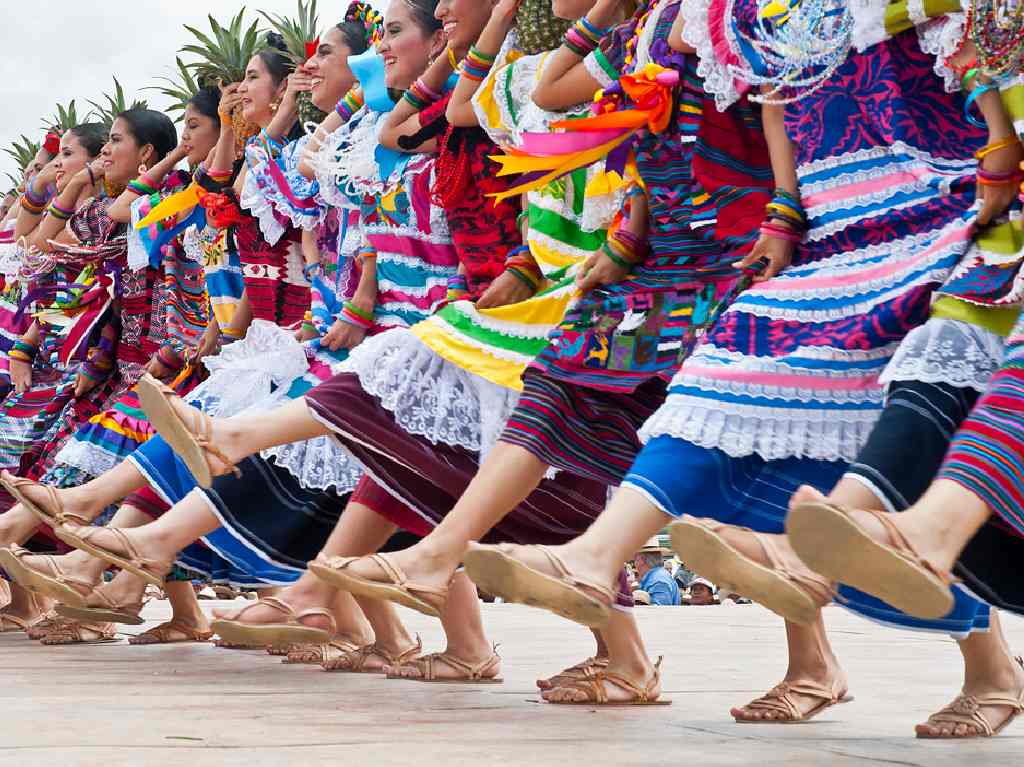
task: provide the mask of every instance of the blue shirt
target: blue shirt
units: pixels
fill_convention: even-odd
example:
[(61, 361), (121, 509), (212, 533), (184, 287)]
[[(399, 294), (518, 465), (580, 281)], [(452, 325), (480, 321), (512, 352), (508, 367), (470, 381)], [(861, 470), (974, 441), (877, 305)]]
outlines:
[(648, 571), (640, 581), (639, 588), (650, 595), (652, 605), (681, 605), (681, 595), (678, 587), (671, 575), (664, 567), (659, 566)]

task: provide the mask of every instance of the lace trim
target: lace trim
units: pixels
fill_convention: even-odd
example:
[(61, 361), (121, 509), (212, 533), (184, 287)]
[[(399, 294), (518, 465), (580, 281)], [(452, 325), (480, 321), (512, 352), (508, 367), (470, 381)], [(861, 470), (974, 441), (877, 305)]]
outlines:
[[(801, 192), (807, 194), (807, 182), (803, 180), (809, 176), (849, 165), (896, 156), (906, 155), (920, 164), (936, 169), (945, 168), (951, 173), (972, 173), (977, 161), (971, 159), (960, 160), (936, 157), (925, 151), (900, 141), (887, 145), (861, 149), (839, 155), (825, 157), (801, 164), (796, 171), (801, 180)], [(821, 184), (822, 189), (832, 188), (834, 175), (813, 184)]]
[(726, 9), (712, 11), (712, 6), (722, 5), (722, 0), (692, 0), (682, 3), (681, 9), (684, 19), (683, 41), (695, 49), (698, 58), (697, 73), (702, 80), (705, 91), (714, 96), (717, 109), (722, 112), (741, 98), (736, 80), (729, 68), (729, 57), (735, 57), (734, 47), (730, 45), (727, 37), (717, 44), (712, 38), (710, 28), (711, 19), (719, 18), (714, 13), (724, 13), (723, 33), (733, 15), (732, 0), (726, 3)]
[(608, 73), (597, 59), (595, 53), (592, 52), (583, 59), (583, 63), (586, 70), (603, 89), (611, 88), (615, 81)]
[(397, 423), (406, 432), (423, 437), (435, 444), (441, 443), (460, 447), (484, 457), (495, 444), (519, 398), (518, 392), (499, 386), (467, 372), (435, 354), (406, 328), (396, 328), (368, 339), (354, 349), (339, 369), (358, 375), (363, 389), (378, 399), (383, 407), (392, 412)]
[(984, 393), (991, 378), (1001, 365), (1005, 354), (1005, 339), (989, 330), (965, 322), (943, 318), (932, 318), (924, 325), (914, 329), (905, 339), (880, 377), (880, 383), (887, 384), (897, 381), (916, 381), (946, 384), (960, 388), (969, 388)]
[[(257, 219), (261, 231), (269, 246), (275, 246), (286, 231), (285, 227), (279, 222), (275, 215), (275, 210), (264, 194), (257, 181), (256, 176), (265, 160), (261, 160), (250, 167), (244, 179), (242, 191), (239, 201), (240, 206)], [(248, 152), (255, 152), (251, 147)]]
[(81, 441), (71, 438), (58, 453), (55, 459), (56, 463), (77, 469), (87, 474), (91, 477), (98, 477), (113, 469), (123, 460), (123, 456), (115, 456), (94, 443)]
[(884, 40), (888, 37), (885, 27), (885, 14), (888, 3), (881, 0), (850, 0), (849, 7), (853, 23), (852, 42), (854, 47), (858, 52), (862, 52)]
[(389, 188), (389, 179), (380, 179), (379, 174), (379, 165), (376, 158), (376, 148), (380, 145), (379, 135), (385, 124), (385, 115), (364, 107), (343, 126), (330, 137), (316, 154), (314, 163), (323, 194), (325, 187), (331, 189), (336, 188), (351, 199), (357, 199), (366, 195), (380, 195)]
[(263, 458), (288, 471), (308, 490), (333, 491), (339, 494), (345, 494), (353, 491), (363, 474), (362, 466), (331, 436), (321, 436), (314, 439), (271, 448), (260, 453)]
[(710, 407), (706, 399), (671, 394), (664, 404), (647, 422), (641, 430), (640, 437), (643, 442), (665, 435), (685, 440), (707, 449), (718, 449), (735, 458), (756, 454), (768, 461), (796, 457), (832, 461), (841, 460), (852, 462), (860, 452), (881, 412), (881, 390), (874, 399), (879, 407), (868, 412), (847, 412), (829, 408), (811, 409), (768, 408), (715, 401)]
[[(957, 12), (918, 27), (919, 44), (923, 52), (936, 57), (932, 70), (943, 80), (946, 92), (955, 92), (961, 89), (960, 78), (946, 63), (947, 59), (956, 52), (964, 36), (966, 23), (966, 14)], [(908, 2), (908, 11), (912, 5)]]
[(6, 277), (17, 277), (19, 273), (22, 263), (24, 251), (17, 243), (2, 243), (0, 246), (0, 274)]

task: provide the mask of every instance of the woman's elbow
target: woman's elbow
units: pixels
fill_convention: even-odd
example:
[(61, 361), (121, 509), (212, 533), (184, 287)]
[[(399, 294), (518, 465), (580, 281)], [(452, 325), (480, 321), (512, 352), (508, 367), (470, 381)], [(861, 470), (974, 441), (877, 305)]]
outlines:
[(559, 108), (555, 100), (553, 89), (544, 86), (540, 86), (534, 90), (531, 98), (534, 104), (539, 108), (546, 111), (553, 111)]

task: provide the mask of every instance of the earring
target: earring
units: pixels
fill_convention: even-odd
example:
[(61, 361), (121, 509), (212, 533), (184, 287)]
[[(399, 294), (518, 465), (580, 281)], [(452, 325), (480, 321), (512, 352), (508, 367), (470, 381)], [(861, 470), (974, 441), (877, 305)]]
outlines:
[(271, 102), (270, 107), (272, 114), (276, 114), (280, 107), (280, 102), (275, 100)]

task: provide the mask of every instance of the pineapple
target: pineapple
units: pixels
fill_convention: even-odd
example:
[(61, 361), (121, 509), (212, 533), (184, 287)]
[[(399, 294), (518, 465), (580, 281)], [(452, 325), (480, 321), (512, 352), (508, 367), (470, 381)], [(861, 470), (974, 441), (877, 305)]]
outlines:
[(129, 106), (123, 88), (115, 76), (114, 79), (114, 95), (103, 94), (106, 104), (92, 101), (87, 102), (94, 108), (88, 116), (105, 125), (108, 131), (111, 127), (117, 115), (122, 112), (131, 109), (145, 109), (149, 107), (145, 100), (133, 100)]
[(181, 58), (176, 58), (177, 72), (177, 80), (173, 77), (160, 77), (159, 80), (163, 81), (164, 85), (152, 86), (147, 87), (146, 90), (155, 90), (171, 100), (171, 105), (166, 110), (170, 113), (180, 113), (175, 116), (175, 121), (179, 122), (183, 119), (184, 113), (189, 101), (194, 97), (201, 87), (187, 66), (182, 62)]
[(47, 130), (54, 130), (61, 133), (78, 125), (83, 121), (79, 119), (75, 100), (71, 100), (66, 107), (58, 103), (56, 106), (56, 112), (48, 118), (43, 120), (43, 127)]
[[(245, 7), (225, 27), (218, 23), (212, 15), (208, 16), (212, 37), (191, 26), (184, 27), (199, 41), (182, 47), (179, 52), (193, 54), (199, 60), (185, 65), (195, 74), (195, 81), (202, 86), (217, 85), (226, 86), (243, 80), (248, 62), (259, 49), (259, 22), (255, 21), (243, 30)], [(231, 115), (239, 157), (247, 140), (259, 130), (245, 121), (239, 108)]]
[[(317, 0), (297, 0), (297, 18), (288, 18), (282, 15), (260, 12), (274, 30), (283, 37), (291, 57), (297, 68), (311, 56), (306, 46), (317, 39), (318, 25)], [(302, 127), (311, 122), (318, 124), (327, 116), (312, 104), (310, 93), (301, 91), (297, 97), (298, 118)]]
[(24, 179), (24, 169), (33, 161), (41, 146), (40, 142), (34, 142), (22, 134), (20, 141), (16, 140), (8, 147), (3, 148), (3, 152), (16, 162), (19, 172), (17, 176), (6, 174), (13, 183), (14, 188), (20, 193)]

